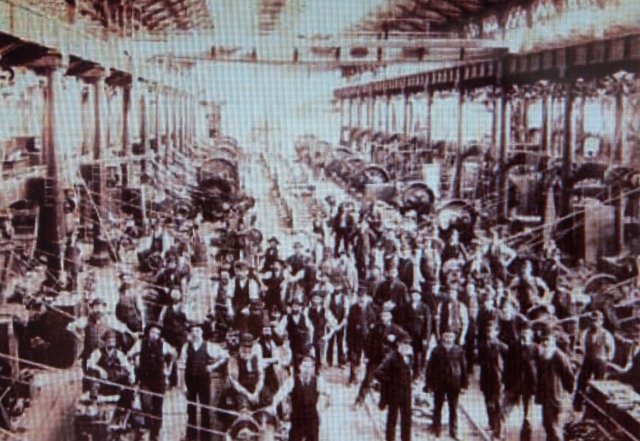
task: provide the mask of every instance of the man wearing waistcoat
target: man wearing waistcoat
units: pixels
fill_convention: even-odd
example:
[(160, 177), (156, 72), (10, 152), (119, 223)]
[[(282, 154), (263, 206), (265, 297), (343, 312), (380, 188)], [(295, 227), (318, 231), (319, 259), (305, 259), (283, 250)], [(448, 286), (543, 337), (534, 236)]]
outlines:
[(137, 376), (141, 393), (142, 409), (145, 414), (149, 416), (147, 423), (150, 433), (150, 441), (158, 441), (162, 423), (163, 402), (168, 378), (177, 355), (175, 350), (161, 338), (161, 330), (158, 324), (149, 324), (147, 328), (143, 339), (137, 341), (128, 353), (128, 357), (133, 360), (137, 360)]
[(606, 371), (608, 363), (612, 361), (615, 353), (615, 340), (611, 333), (603, 328), (604, 318), (603, 312), (598, 311), (592, 312), (590, 328), (584, 331), (582, 335), (582, 342), (581, 346), (584, 354), (584, 357), (577, 380), (577, 384), (574, 401), (574, 409), (577, 411), (582, 411), (583, 397), (590, 378), (602, 379)]
[[(183, 372), (182, 378), (186, 393), (188, 419), (186, 441), (211, 441), (211, 422), (210, 418), (211, 394), (211, 376), (227, 362), (229, 358), (227, 351), (217, 344), (203, 340), (203, 330), (200, 324), (192, 323), (190, 329), (190, 341), (183, 345), (178, 366)], [(200, 412), (200, 420), (198, 423), (198, 408)]]
[(325, 408), (330, 405), (330, 396), (324, 382), (316, 375), (315, 360), (312, 355), (305, 355), (301, 360), (297, 369), (298, 373), (292, 377), (289, 377), (274, 399), (273, 407), (275, 408), (288, 394), (291, 398), (291, 425), (289, 433), (289, 441), (319, 441), (320, 416), (317, 408), (320, 396), (325, 396)]

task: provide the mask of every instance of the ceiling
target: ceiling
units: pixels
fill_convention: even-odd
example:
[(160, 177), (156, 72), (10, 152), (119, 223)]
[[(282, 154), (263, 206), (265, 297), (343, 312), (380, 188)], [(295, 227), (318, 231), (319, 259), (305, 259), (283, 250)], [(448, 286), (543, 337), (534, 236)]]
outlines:
[[(441, 30), (450, 30), (457, 25), (471, 18), (479, 17), (506, 6), (514, 6), (519, 1), (507, 0), (389, 0), (386, 7), (382, 10), (371, 14), (356, 26), (356, 30), (374, 32), (425, 32)], [(526, 3), (526, 0), (520, 0), (519, 3)]]
[(325, 37), (356, 33), (406, 32), (411, 33), (451, 29), (467, 19), (480, 16), (503, 7), (528, 2), (528, 0), (117, 0), (8, 0), (40, 9), (49, 16), (67, 20), (70, 7), (74, 8), (77, 21), (118, 30), (132, 31), (148, 31), (153, 33), (207, 31), (219, 35), (230, 33), (246, 36)]
[(28, 0), (6, 0), (38, 9), (47, 16), (97, 30), (98, 37), (106, 32), (132, 38), (130, 46), (138, 54), (149, 59), (182, 59), (187, 63), (205, 60), (240, 62), (262, 62), (280, 64), (310, 64), (324, 68), (351, 66), (374, 67), (397, 63), (456, 61), (492, 57), (504, 44), (497, 41), (460, 39), (455, 33), (443, 34), (442, 30), (450, 30), (470, 17), (480, 16), (501, 6), (506, 7), (529, 0)]

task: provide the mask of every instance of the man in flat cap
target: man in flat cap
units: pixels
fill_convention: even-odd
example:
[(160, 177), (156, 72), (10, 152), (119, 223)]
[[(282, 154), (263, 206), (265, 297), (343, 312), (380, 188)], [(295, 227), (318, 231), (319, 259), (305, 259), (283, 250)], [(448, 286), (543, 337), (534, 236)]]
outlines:
[(606, 372), (607, 364), (612, 362), (615, 352), (615, 340), (612, 334), (603, 327), (604, 317), (602, 311), (596, 310), (591, 315), (591, 320), (590, 327), (582, 333), (581, 340), (581, 346), (584, 356), (578, 377), (574, 401), (574, 408), (577, 412), (582, 410), (583, 396), (589, 381), (593, 377), (598, 380), (603, 378)]

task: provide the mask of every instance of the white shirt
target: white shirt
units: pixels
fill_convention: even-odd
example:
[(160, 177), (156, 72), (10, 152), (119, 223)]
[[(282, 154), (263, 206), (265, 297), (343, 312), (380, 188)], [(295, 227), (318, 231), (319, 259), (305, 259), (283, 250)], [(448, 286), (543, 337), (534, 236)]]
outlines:
[[(128, 327), (114, 316), (110, 314), (104, 314), (102, 317), (104, 324), (109, 328), (116, 331), (124, 333), (130, 333)], [(71, 322), (67, 326), (67, 330), (75, 334), (78, 330), (84, 330), (88, 325), (88, 316), (83, 316)]]
[[(239, 281), (241, 287), (245, 287), (247, 282), (249, 284), (249, 298), (253, 300), (260, 298), (260, 289), (256, 281), (248, 277), (245, 281)], [(234, 297), (236, 284), (237, 278), (233, 278), (227, 287), (227, 299), (232, 300)]]
[[(137, 340), (126, 355), (132, 360), (139, 356), (142, 346), (142, 340)], [(176, 355), (174, 350), (166, 341), (162, 340), (162, 352), (164, 356), (174, 356)]]
[[(87, 369), (96, 370), (105, 370), (97, 365), (100, 359), (103, 354), (103, 349), (95, 349), (91, 354), (87, 362)], [(134, 369), (132, 365), (129, 361), (124, 353), (117, 348), (115, 353), (121, 367), (126, 370), (129, 375), (132, 376), (134, 375)]]
[(179, 365), (183, 369), (186, 365), (188, 350), (189, 345), (192, 345), (193, 349), (197, 351), (203, 344), (207, 346), (206, 347), (207, 355), (213, 360), (213, 364), (229, 358), (228, 352), (218, 344), (203, 340), (197, 343), (189, 342), (184, 344), (180, 352)]

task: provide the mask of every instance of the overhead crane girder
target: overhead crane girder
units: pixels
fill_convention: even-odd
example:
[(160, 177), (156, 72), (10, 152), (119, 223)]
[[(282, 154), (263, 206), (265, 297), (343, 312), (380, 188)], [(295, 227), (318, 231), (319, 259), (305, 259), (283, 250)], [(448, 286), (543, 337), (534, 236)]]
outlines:
[(444, 16), (448, 19), (459, 19), (465, 11), (461, 7), (446, 0), (416, 0), (416, 4), (419, 9), (424, 9), (434, 11)]
[(69, 64), (66, 74), (68, 76), (82, 77), (86, 74), (99, 67), (96, 63), (73, 57)]
[(9, 66), (19, 66), (30, 65), (42, 58), (52, 54), (52, 52), (47, 48), (33, 44), (24, 42), (23, 44), (15, 45), (5, 53), (3, 54), (2, 59), (3, 64)]

